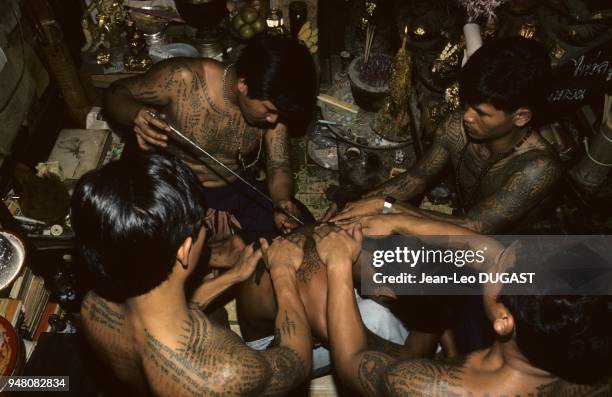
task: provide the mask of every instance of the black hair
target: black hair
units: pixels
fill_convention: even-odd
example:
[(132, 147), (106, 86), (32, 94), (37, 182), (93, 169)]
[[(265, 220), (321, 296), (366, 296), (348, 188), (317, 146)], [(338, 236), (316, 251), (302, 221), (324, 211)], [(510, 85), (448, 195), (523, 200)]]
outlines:
[(612, 296), (571, 295), (566, 296), (544, 295), (527, 295), (521, 296), (503, 295), (498, 298), (508, 309), (514, 317), (517, 344), (519, 349), (533, 365), (568, 381), (581, 384), (593, 384), (612, 374)]
[(264, 36), (251, 39), (241, 53), (236, 63), (237, 77), (244, 78), (248, 88), (248, 95), (250, 99), (267, 100), (272, 102), (279, 111), (279, 118), (287, 123), (302, 125), (311, 119), (313, 114), (317, 91), (316, 74), (313, 60), (307, 48), (294, 39), (277, 36)]
[(487, 40), (469, 59), (461, 71), (459, 78), (460, 90), (460, 97), (462, 104), (474, 106), (483, 103), (489, 103), (497, 109), (510, 113), (522, 107), (528, 107), (533, 113), (533, 122), (537, 124), (542, 120), (547, 96), (551, 88), (551, 71), (550, 60), (544, 46), (535, 40), (518, 37), (507, 37)]
[(127, 157), (107, 164), (100, 169), (89, 172), (80, 179), (73, 194), (71, 205), (71, 219), (78, 250), (93, 274), (94, 291), (103, 297), (115, 302), (121, 302), (128, 298), (147, 293), (167, 279), (173, 268), (178, 250), (187, 237), (197, 238), (204, 221), (206, 207), (203, 192), (197, 177), (185, 163), (168, 155), (146, 153)]

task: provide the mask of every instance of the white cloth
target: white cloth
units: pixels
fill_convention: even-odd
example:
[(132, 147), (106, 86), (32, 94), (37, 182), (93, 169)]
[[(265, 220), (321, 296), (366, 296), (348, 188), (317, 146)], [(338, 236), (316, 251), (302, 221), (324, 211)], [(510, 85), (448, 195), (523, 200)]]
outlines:
[[(393, 315), (389, 309), (370, 299), (364, 299), (355, 291), (355, 296), (362, 320), (367, 328), (376, 335), (386, 340), (403, 345), (409, 333), (400, 320)], [(313, 375), (317, 376), (319, 371), (323, 370), (331, 365), (331, 358), (329, 350), (323, 347), (318, 347), (313, 350)], [(246, 342), (249, 347), (258, 350), (265, 350), (272, 342), (275, 337), (271, 335), (257, 340)]]

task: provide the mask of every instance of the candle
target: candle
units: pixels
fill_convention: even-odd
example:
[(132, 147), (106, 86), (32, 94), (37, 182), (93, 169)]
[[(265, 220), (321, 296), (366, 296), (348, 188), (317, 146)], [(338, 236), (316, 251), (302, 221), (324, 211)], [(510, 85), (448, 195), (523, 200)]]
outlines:
[(400, 48), (404, 49), (407, 41), (407, 36), (408, 28), (406, 24), (405, 26), (403, 38), (402, 47)]

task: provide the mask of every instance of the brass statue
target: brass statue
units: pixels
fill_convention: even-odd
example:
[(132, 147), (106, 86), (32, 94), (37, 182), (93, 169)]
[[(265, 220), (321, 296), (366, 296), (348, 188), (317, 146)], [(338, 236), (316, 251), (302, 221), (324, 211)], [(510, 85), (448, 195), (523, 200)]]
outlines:
[(404, 32), (404, 37), (403, 42), (395, 57), (392, 65), (389, 86), (390, 94), (384, 106), (376, 114), (373, 127), (376, 132), (385, 138), (392, 141), (405, 141), (410, 138), (409, 121), (410, 123), (409, 106), (409, 99), (411, 86), (412, 66), (412, 59), (410, 54), (406, 51), (407, 31), (407, 26)]

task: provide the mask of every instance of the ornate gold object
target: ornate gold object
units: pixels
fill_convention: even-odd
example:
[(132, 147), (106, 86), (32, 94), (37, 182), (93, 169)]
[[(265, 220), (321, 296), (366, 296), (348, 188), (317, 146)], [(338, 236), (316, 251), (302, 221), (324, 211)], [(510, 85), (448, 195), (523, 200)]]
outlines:
[(152, 65), (152, 61), (148, 55), (147, 48), (144, 38), (140, 32), (136, 30), (132, 22), (127, 26), (131, 29), (128, 31), (129, 39), (129, 53), (124, 58), (124, 66), (127, 71), (145, 71)]
[(432, 70), (431, 68), (432, 74), (436, 75), (443, 79), (447, 78), (449, 74), (459, 67), (463, 56), (463, 51), (465, 46), (462, 40), (456, 43), (448, 42), (442, 51), (433, 63)]
[(522, 24), (522, 25), (519, 31), (519, 35), (525, 38), (530, 39), (534, 38), (536, 34), (537, 31), (535, 23), (532, 21), (527, 21)]
[(414, 36), (418, 37), (422, 37), (426, 35), (427, 33), (427, 32), (424, 27), (420, 26), (417, 26), (412, 32)]
[[(123, 5), (123, 0), (94, 0), (88, 7), (84, 14), (82, 24), (84, 32), (86, 38), (90, 38), (82, 50), (96, 53), (96, 61), (100, 64), (107, 64), (110, 60), (110, 48), (117, 47), (122, 45), (122, 35), (125, 31), (125, 26), (126, 22), (129, 18), (129, 14)], [(89, 19), (94, 11), (96, 16), (95, 20), (96, 22), (92, 27), (89, 23)]]
[(565, 55), (566, 51), (566, 50), (557, 43), (551, 50), (550, 55), (554, 58), (558, 60), (560, 60)]
[(107, 49), (103, 47), (104, 48), (100, 48), (96, 55), (96, 63), (100, 65), (105, 65), (109, 63), (110, 61), (111, 55), (109, 51)]
[(404, 33), (403, 42), (394, 59), (392, 66), (389, 84), (390, 94), (385, 105), (375, 116), (374, 129), (380, 135), (392, 141), (404, 141), (410, 138), (409, 127), (409, 98), (411, 85), (412, 67), (412, 58), (405, 48), (406, 44), (408, 31), (406, 26)]
[(446, 116), (460, 107), (459, 88), (459, 83), (455, 82), (454, 84), (446, 88), (444, 94), (444, 99), (439, 103), (431, 107), (429, 113), (429, 118), (430, 124), (434, 126), (439, 124)]

